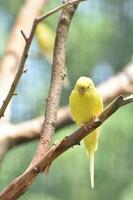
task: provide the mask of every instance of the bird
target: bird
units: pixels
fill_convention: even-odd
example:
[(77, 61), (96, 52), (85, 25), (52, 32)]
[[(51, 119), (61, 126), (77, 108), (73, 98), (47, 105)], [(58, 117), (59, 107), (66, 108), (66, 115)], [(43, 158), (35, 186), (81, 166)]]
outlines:
[[(95, 118), (102, 112), (103, 108), (103, 102), (102, 97), (99, 92), (96, 88), (91, 78), (83, 76), (77, 80), (77, 81), (69, 97), (70, 110), (72, 115), (73, 120), (75, 121), (78, 127), (85, 126), (85, 123), (88, 122), (93, 119), (97, 119)], [(98, 147), (98, 140), (100, 132), (100, 128), (98, 127), (84, 138), (83, 141), (85, 145), (86, 150), (89, 160), (89, 164), (90, 182), (91, 188), (94, 188), (94, 154)]]
[[(54, 46), (55, 37), (55, 33), (54, 30), (47, 24), (42, 22), (38, 24), (35, 34), (36, 40), (38, 44), (38, 46), (41, 50), (43, 54), (47, 59), (50, 63), (52, 62)], [(69, 80), (67, 74), (68, 74), (67, 69), (67, 67), (65, 67), (66, 77), (63, 84), (64, 88), (68, 88), (69, 86)]]
[(42, 23), (42, 22), (38, 24), (35, 34), (36, 38), (37, 41), (39, 46), (43, 52), (44, 54), (48, 59), (49, 60), (51, 60), (52, 59), (54, 46), (55, 33), (51, 27), (50, 29), (50, 26), (45, 23)]

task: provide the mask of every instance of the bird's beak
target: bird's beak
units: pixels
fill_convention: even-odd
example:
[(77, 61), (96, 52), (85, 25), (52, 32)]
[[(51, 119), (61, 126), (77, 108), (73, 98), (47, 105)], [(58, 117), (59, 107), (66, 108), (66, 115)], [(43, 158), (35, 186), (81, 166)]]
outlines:
[(78, 91), (80, 96), (84, 96), (83, 95), (85, 91), (85, 88), (81, 87), (78, 89)]

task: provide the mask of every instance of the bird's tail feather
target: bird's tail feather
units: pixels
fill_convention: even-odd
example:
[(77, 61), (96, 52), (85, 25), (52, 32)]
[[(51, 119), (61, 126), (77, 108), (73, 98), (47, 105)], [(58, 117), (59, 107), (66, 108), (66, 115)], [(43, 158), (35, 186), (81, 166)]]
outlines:
[(91, 188), (94, 188), (94, 151), (90, 151), (92, 152), (89, 152), (89, 168), (90, 176), (90, 180)]

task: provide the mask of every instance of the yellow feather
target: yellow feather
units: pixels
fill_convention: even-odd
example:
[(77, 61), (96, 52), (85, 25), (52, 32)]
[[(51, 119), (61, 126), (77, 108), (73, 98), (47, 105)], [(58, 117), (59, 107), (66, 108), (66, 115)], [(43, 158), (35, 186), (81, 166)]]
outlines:
[[(87, 122), (93, 118), (95, 118), (98, 114), (102, 112), (103, 108), (103, 102), (101, 96), (95, 87), (93, 82), (90, 78), (86, 77), (80, 77), (77, 81), (73, 90), (71, 93), (69, 100), (70, 104), (70, 108), (71, 110), (72, 116), (78, 126), (82, 126), (85, 122)], [(97, 150), (99, 133), (100, 133), (100, 128), (97, 128), (97, 129), (83, 139), (90, 161), (90, 178), (91, 188), (95, 187), (94, 186), (94, 152)]]

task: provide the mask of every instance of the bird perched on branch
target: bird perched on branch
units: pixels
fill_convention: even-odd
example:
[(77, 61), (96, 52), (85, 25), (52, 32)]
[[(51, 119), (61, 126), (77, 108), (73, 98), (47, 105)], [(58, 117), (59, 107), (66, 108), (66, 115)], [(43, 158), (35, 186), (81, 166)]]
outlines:
[[(77, 122), (76, 123), (79, 127), (83, 125), (85, 126), (85, 123), (93, 119), (99, 114), (102, 112), (103, 108), (103, 101), (101, 96), (98, 91), (95, 87), (93, 82), (90, 78), (86, 77), (80, 77), (77, 81), (73, 90), (71, 93), (69, 100), (70, 104), (70, 107), (73, 119)], [(86, 149), (90, 161), (89, 165), (90, 173), (90, 178), (91, 188), (95, 187), (94, 186), (94, 154), (97, 149), (98, 145), (98, 139), (100, 131), (100, 128), (97, 128), (83, 139)]]

